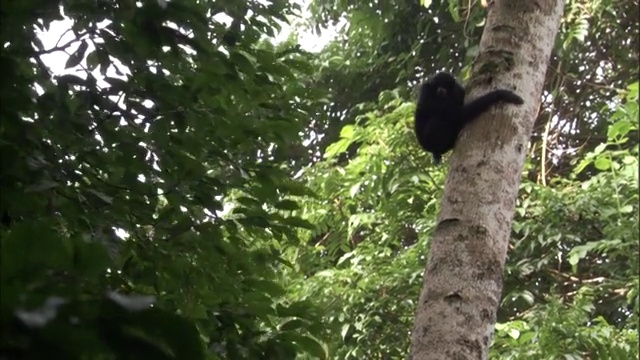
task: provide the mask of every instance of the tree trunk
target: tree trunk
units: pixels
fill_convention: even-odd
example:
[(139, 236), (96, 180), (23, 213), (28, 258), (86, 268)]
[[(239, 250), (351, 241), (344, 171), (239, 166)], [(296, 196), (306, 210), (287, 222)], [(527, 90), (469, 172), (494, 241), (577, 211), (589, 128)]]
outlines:
[(480, 45), (480, 51), (473, 68), (471, 97), (499, 88), (512, 89), (526, 101), (522, 106), (496, 106), (467, 127), (461, 134), (452, 156), (438, 223), (430, 248), (424, 278), (424, 283), (417, 309), (412, 338), (410, 358), (414, 360), (487, 359), (502, 290), (502, 277), (517, 194), (529, 139), (537, 113), (549, 58), (559, 26), (564, 6), (564, 0), (498, 0), (490, 8)]

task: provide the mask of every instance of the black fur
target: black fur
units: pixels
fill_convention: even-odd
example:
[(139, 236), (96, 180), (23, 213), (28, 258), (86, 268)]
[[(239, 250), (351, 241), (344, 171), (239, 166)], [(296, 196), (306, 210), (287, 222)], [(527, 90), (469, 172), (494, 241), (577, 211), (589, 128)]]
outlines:
[(501, 102), (515, 104), (523, 104), (523, 99), (512, 91), (499, 89), (490, 92), (464, 105), (465, 90), (451, 74), (442, 72), (437, 74), (422, 84), (415, 114), (415, 129), (417, 140), (423, 149), (433, 154), (434, 163), (440, 163), (442, 155), (453, 148), (459, 134), (464, 127), (492, 106)]

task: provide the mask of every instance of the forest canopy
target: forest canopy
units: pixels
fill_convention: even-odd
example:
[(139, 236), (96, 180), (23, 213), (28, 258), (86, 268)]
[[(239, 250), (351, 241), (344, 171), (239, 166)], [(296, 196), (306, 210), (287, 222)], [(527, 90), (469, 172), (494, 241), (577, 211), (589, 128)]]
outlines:
[[(2, 0), (0, 8), (0, 218), (0, 359), (51, 358), (68, 359), (406, 359), (431, 236), (436, 226), (447, 166), (434, 166), (416, 142), (412, 125), (417, 85), (431, 74), (445, 69), (467, 82), (488, 10), (476, 1), (204, 1), (124, 0), (78, 1)], [(550, 61), (523, 172), (510, 239), (503, 290), (490, 359), (630, 359), (638, 357), (639, 266), (638, 117), (640, 8), (631, 0), (568, 0)]]

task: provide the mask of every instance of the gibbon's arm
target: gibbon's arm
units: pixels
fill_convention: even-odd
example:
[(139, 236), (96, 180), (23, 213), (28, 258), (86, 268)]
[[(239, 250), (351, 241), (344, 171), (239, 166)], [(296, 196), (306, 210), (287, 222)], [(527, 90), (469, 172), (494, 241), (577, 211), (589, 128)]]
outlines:
[(467, 104), (463, 106), (459, 120), (463, 126), (469, 123), (488, 110), (492, 106), (502, 102), (519, 105), (525, 103), (521, 97), (509, 90), (499, 89), (500, 90), (495, 90), (483, 95)]

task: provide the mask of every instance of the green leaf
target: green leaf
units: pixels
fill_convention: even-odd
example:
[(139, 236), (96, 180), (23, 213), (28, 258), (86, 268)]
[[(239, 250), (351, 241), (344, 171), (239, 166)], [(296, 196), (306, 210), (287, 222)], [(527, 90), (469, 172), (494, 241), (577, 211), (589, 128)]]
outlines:
[(508, 335), (514, 339), (518, 339), (520, 336), (520, 331), (512, 328), (508, 330)]
[(98, 51), (92, 51), (86, 56), (87, 69), (92, 72), (93, 71), (100, 65), (100, 59), (98, 53)]
[(351, 139), (353, 136), (355, 132), (355, 127), (352, 125), (347, 125), (342, 128), (340, 133), (340, 137), (346, 139)]
[(290, 331), (297, 330), (303, 328), (306, 324), (306, 322), (300, 319), (294, 319), (284, 323), (280, 326), (280, 330), (283, 331)]
[(97, 190), (92, 189), (88, 189), (87, 191), (93, 194), (105, 203), (111, 205), (113, 202), (113, 198)]
[(308, 336), (300, 335), (291, 333), (283, 334), (283, 338), (287, 341), (291, 341), (299, 345), (307, 352), (311, 355), (317, 358), (324, 359), (328, 358), (328, 353), (321, 343), (316, 340)]
[(41, 192), (55, 188), (59, 186), (60, 185), (56, 182), (44, 179), (36, 184), (28, 186), (25, 190), (25, 192), (29, 193), (30, 192)]
[(65, 69), (67, 69), (75, 67), (79, 65), (80, 63), (84, 58), (86, 51), (88, 48), (88, 44), (86, 40), (83, 40), (78, 47), (75, 52), (71, 55), (70, 55), (65, 64)]
[(589, 252), (596, 248), (598, 244), (597, 242), (590, 242), (583, 245), (575, 246), (569, 253), (569, 263), (574, 267), (579, 261), (579, 260), (585, 258), (588, 252)]
[(608, 144), (602, 143), (604, 144), (600, 144), (594, 149), (593, 154), (598, 155), (600, 154), (606, 149), (607, 145)]
[(46, 269), (67, 270), (72, 267), (72, 255), (70, 246), (66, 238), (59, 235), (50, 223), (40, 222), (21, 222), (14, 226), (2, 236), (2, 251), (0, 251), (0, 265), (2, 278), (21, 277), (29, 278), (37, 275)]
[(625, 214), (633, 213), (634, 211), (634, 207), (631, 205), (626, 205), (622, 207), (621, 206), (620, 211), (619, 209), (620, 213)]
[(525, 344), (530, 342), (534, 339), (536, 335), (535, 332), (531, 331), (527, 331), (520, 334), (519, 341), (520, 343)]
[(608, 128), (607, 138), (614, 139), (620, 137), (626, 136), (633, 128), (632, 122), (625, 120), (620, 120), (615, 123)]
[(299, 217), (293, 216), (291, 216), (284, 219), (283, 223), (296, 227), (302, 228), (310, 230), (315, 230), (316, 226), (308, 221)]
[(347, 340), (347, 336), (353, 332), (353, 326), (350, 324), (345, 324), (342, 326), (341, 333), (341, 337), (343, 341), (345, 341)]
[(519, 296), (527, 302), (527, 304), (531, 305), (535, 304), (535, 298), (533, 294), (529, 291), (524, 290)]
[(309, 313), (312, 308), (313, 310), (314, 304), (309, 301), (297, 301), (285, 306), (279, 303), (276, 307), (278, 315), (282, 317), (291, 317), (308, 318)]
[(29, 311), (18, 309), (15, 314), (18, 320), (22, 322), (26, 327), (33, 328), (42, 328), (55, 319), (58, 313), (58, 308), (66, 303), (66, 300), (59, 297), (54, 296), (46, 299), (45, 303), (40, 307)]
[(114, 292), (108, 292), (106, 297), (124, 309), (128, 311), (134, 312), (139, 311), (150, 309), (153, 304), (154, 304), (155, 300), (154, 296), (125, 295)]
[(235, 49), (237, 50), (232, 51), (230, 55), (230, 59), (233, 64), (238, 67), (240, 71), (244, 72), (244, 73), (252, 75), (256, 73), (255, 64), (256, 64), (256, 60), (253, 56), (243, 50), (239, 50)]
[(102, 243), (97, 242), (97, 239), (86, 240), (83, 236), (79, 235), (72, 238), (74, 245), (75, 254), (74, 259), (75, 264), (75, 269), (88, 278), (93, 278), (105, 276), (106, 271), (112, 264), (111, 259), (105, 247)]
[(594, 163), (595, 167), (599, 170), (603, 170), (601, 171), (607, 170), (611, 168), (611, 162), (609, 158), (604, 156), (601, 156), (597, 157)]
[(198, 360), (205, 359), (204, 348), (197, 328), (192, 322), (184, 318), (173, 313), (158, 309), (150, 309), (136, 314), (132, 317), (133, 321), (132, 326), (142, 331), (153, 339), (155, 339), (170, 349), (174, 359), (191, 359)]
[(349, 193), (352, 198), (356, 198), (355, 197), (359, 191), (362, 184), (363, 183), (359, 182), (351, 186)]
[(275, 208), (281, 210), (291, 210), (289, 211), (298, 210), (299, 206), (297, 202), (292, 200), (283, 200), (275, 204)]
[(273, 297), (281, 296), (285, 294), (285, 290), (277, 283), (273, 281), (261, 279), (252, 278), (248, 278), (243, 280), (244, 286), (255, 291), (259, 291), (267, 294)]
[(458, 12), (459, 10), (459, 2), (457, 1), (452, 0), (448, 0), (448, 7), (449, 13), (452, 17), (455, 23), (460, 21), (460, 16)]
[(325, 159), (329, 159), (335, 157), (335, 156), (344, 152), (348, 149), (352, 142), (346, 139), (342, 139), (328, 146), (323, 156)]

